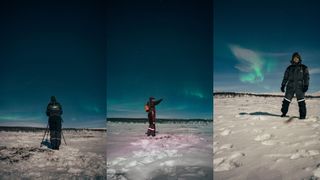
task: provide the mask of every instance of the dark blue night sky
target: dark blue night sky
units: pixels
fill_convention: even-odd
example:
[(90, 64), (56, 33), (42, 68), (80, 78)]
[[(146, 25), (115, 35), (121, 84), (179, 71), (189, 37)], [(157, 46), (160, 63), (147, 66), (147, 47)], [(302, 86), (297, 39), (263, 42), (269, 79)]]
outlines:
[(64, 112), (64, 127), (105, 127), (106, 65), (105, 57), (106, 41), (106, 17), (105, 6), (102, 2), (94, 1), (83, 2), (79, 1), (68, 1), (64, 2), (54, 1), (23, 1), (19, 2), (11, 1), (2, 1), (1, 7), (0, 50), (1, 67), (0, 72), (0, 125), (22, 125), (45, 126), (47, 122), (45, 111), (51, 95), (55, 95), (62, 105)]
[(319, 22), (320, 16), (319, 3), (299, 0), (295, 1), (255, 1), (251, 0), (241, 1), (234, 0), (228, 1), (218, 0), (214, 2), (214, 91), (221, 91), (264, 92), (280, 92), (280, 86), (285, 69), (290, 63), (292, 53), (296, 51), (300, 53), (303, 59), (302, 63), (308, 66), (310, 71), (310, 85), (308, 93), (312, 93), (320, 91), (320, 65), (319, 61), (320, 55), (320, 26)]
[(158, 106), (158, 117), (163, 118), (212, 118), (212, 94), (213, 90), (212, 77), (212, 41), (213, 31), (212, 1), (207, 1), (156, 0), (154, 1), (134, 1), (127, 3), (120, 1), (113, 1), (108, 5), (107, 52), (107, 117), (146, 117), (147, 115), (144, 111), (144, 106), (150, 95), (159, 98), (164, 98), (163, 102)]

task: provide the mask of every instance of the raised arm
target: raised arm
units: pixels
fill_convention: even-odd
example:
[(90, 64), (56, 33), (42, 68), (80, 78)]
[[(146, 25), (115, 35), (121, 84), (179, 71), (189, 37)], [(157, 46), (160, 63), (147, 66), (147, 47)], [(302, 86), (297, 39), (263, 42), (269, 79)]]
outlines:
[(154, 104), (157, 105), (164, 99), (160, 99), (156, 101), (155, 100)]

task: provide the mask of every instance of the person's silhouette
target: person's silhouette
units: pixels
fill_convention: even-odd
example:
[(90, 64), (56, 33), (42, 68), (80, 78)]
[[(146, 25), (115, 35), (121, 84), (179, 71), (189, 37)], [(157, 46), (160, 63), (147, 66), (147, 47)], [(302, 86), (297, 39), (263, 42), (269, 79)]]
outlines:
[(162, 100), (162, 99), (156, 101), (154, 97), (150, 97), (148, 103), (147, 101), (146, 108), (147, 106), (146, 110), (148, 113), (149, 126), (148, 128), (147, 135), (150, 136), (150, 135), (155, 136), (156, 134), (156, 128), (155, 124), (156, 118), (156, 110), (155, 106), (159, 104)]
[(48, 105), (47, 108), (46, 113), (49, 118), (48, 121), (50, 132), (50, 140), (52, 149), (60, 150), (59, 149), (59, 147), (61, 143), (61, 136), (62, 120), (61, 116), (62, 114), (63, 113), (61, 104), (56, 100), (55, 96), (51, 96), (51, 100)]

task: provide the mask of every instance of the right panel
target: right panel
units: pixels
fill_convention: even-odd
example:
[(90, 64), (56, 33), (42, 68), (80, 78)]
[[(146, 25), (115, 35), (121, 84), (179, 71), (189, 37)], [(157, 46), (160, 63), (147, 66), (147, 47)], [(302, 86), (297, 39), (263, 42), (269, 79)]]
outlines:
[(318, 60), (320, 54), (319, 21), (320, 15), (317, 4), (307, 3), (303, 1), (237, 1), (229, 1), (215, 0), (214, 5), (214, 153), (214, 180), (237, 179), (318, 179), (320, 175), (319, 161), (320, 157), (320, 144), (319, 137), (320, 119), (319, 115), (320, 65)]

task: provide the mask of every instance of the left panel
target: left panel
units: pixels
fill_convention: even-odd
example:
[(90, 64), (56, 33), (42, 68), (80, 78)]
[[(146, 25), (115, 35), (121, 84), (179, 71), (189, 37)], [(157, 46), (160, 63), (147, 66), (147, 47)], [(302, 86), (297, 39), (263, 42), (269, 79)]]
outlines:
[(52, 1), (27, 1), (21, 2), (7, 1), (0, 4), (0, 57), (1, 61), (0, 68), (0, 157), (0, 179), (38, 179), (97, 178), (106, 179), (105, 158), (106, 140), (106, 71), (105, 51), (106, 47), (105, 4), (101, 1), (68, 1), (64, 2)]

